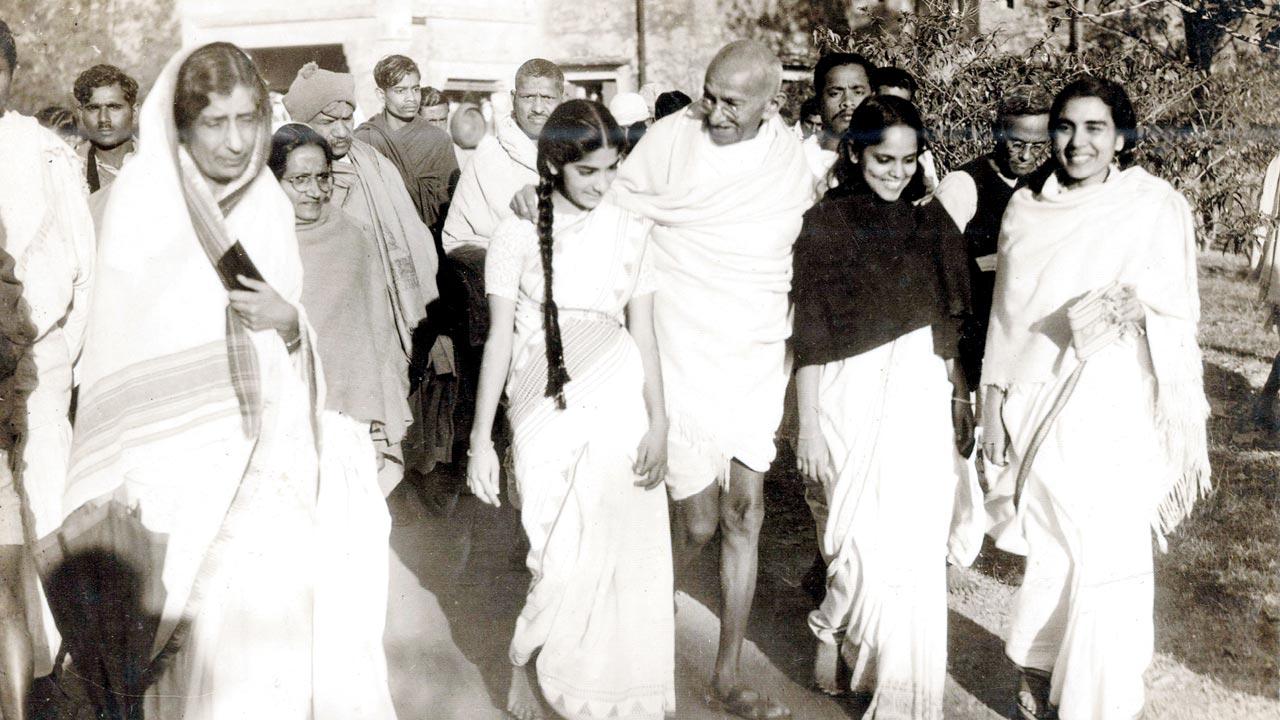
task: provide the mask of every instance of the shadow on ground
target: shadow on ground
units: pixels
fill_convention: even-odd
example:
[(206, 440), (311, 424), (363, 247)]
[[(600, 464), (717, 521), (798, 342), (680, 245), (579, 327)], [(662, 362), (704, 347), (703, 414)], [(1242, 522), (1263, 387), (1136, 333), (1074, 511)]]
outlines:
[(393, 528), (391, 543), (393, 551), (417, 579), (421, 586), (434, 595), (447, 619), (453, 644), (478, 668), (495, 707), (505, 707), (510, 675), (508, 647), (529, 581), (517, 543), (522, 539), (518, 513), (507, 501), (497, 510), (468, 495), (461, 497), (447, 517), (426, 512), (416, 498), (400, 497), (395, 501), (412, 507), (405, 512), (411, 519), (409, 525)]
[(1277, 660), (1280, 656), (1280, 598), (1258, 588), (1277, 588), (1276, 550), (1280, 547), (1280, 495), (1277, 491), (1277, 475), (1280, 465), (1275, 434), (1257, 431), (1248, 417), (1254, 392), (1248, 379), (1240, 373), (1209, 362), (1205, 372), (1205, 386), (1213, 411), (1210, 421), (1211, 460), (1215, 490), (1169, 540), (1169, 553), (1156, 556), (1156, 650), (1171, 655), (1196, 672), (1211, 677), (1231, 689), (1274, 699), (1280, 690)]
[[(757, 588), (747, 636), (792, 681), (804, 687), (811, 686), (815, 642), (807, 624), (807, 615), (814, 605), (802, 587), (802, 579), (812, 564), (816, 550), (812, 518), (803, 497), (803, 484), (794, 470), (794, 460), (784, 443), (765, 483), (766, 513), (760, 544), (760, 564)], [(962, 688), (996, 713), (1006, 717), (1016, 688), (1016, 671), (1003, 654), (1003, 640), (958, 612), (949, 611), (949, 674)], [(710, 609), (719, 610), (718, 567), (719, 545), (715, 540), (706, 547), (680, 588)], [(848, 696), (837, 699), (850, 718), (862, 718), (867, 708), (867, 698)], [(1021, 572), (1020, 558), (1002, 553), (1003, 558), (989, 561), (990, 567), (1004, 575)]]

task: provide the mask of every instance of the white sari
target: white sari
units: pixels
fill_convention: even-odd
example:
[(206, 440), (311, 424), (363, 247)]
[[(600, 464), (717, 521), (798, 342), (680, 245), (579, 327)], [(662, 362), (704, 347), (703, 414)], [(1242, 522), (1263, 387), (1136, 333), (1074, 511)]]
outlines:
[[(1050, 177), (1040, 193), (1026, 187), (1014, 195), (1002, 223), (995, 296), (981, 382), (1004, 389), (1003, 421), (1010, 438), (1009, 465), (996, 481), (989, 504), (997, 523), (993, 533), (1002, 548), (1027, 554), (1027, 570), (1017, 600), (1006, 653), (1017, 665), (1052, 672), (1050, 700), (1064, 720), (1130, 720), (1143, 709), (1143, 675), (1153, 651), (1151, 530), (1161, 543), (1210, 485), (1201, 361), (1195, 333), (1199, 314), (1193, 221), (1186, 200), (1167, 183), (1136, 167), (1121, 171), (1113, 167), (1105, 183), (1068, 191)], [(1027, 459), (1030, 443), (1070, 375), (1082, 364), (1072, 348), (1066, 309), (1084, 294), (1115, 282), (1133, 285), (1145, 309), (1146, 337), (1127, 336), (1089, 357), (1070, 398), (1050, 427), (1028, 473), (1020, 505), (1014, 508), (1014, 479)]]
[(556, 213), (553, 285), (569, 379), (564, 389), (567, 408), (560, 411), (545, 393), (547, 370), (541, 306), (544, 284), (536, 232), (531, 224), (516, 219), (503, 222), (490, 243), (486, 265), (486, 292), (516, 301), (516, 332), (507, 391), (522, 522), (531, 547), (527, 560), (533, 579), (509, 649), (513, 665), (524, 665), (536, 651), (538, 681), (550, 704), (565, 718), (617, 718), (659, 720), (675, 709), (672, 565), (666, 495), (659, 489), (645, 490), (635, 485), (636, 450), (648, 426), (643, 395), (644, 374), (638, 347), (624, 326), (624, 309), (630, 298), (653, 291), (647, 240), (650, 223), (606, 203), (586, 214)]
[(842, 642), (840, 651), (853, 670), (851, 689), (875, 693), (866, 718), (939, 720), (942, 716), (947, 644), (946, 560), (950, 518), (958, 485), (965, 477), (960, 457), (955, 451), (949, 399), (951, 389), (944, 360), (934, 354), (932, 329), (926, 326), (862, 354), (821, 365), (818, 393), (819, 426), (833, 459), (837, 479), (826, 491), (830, 510), (822, 541), (823, 555), (830, 558), (827, 595), (820, 607), (809, 615), (809, 625), (820, 641)]
[[(118, 532), (131, 519), (145, 530), (143, 561), (132, 570), (157, 594), (143, 597), (145, 612), (158, 618), (143, 687), (124, 689), (145, 693), (146, 717), (191, 720), (255, 717), (305, 720), (312, 714), (312, 673), (314, 513), (318, 473), (316, 429), (323, 395), (305, 315), (299, 306), (301, 270), (291, 205), (264, 164), (267, 130), (264, 120), (248, 170), (216, 200), (178, 144), (173, 112), (177, 71), (189, 53), (181, 52), (168, 63), (143, 107), (141, 149), (112, 186), (99, 241), (99, 272), (81, 369), (82, 385), (65, 506), (71, 512), (60, 531), (42, 543), (42, 558), (50, 568), (70, 542), (122, 552), (131, 540), (137, 551), (138, 532), (125, 541)], [(267, 283), (299, 310), (303, 346), (291, 355), (274, 329), (248, 333), (259, 399), (255, 425), (246, 424), (245, 404), (231, 373), (226, 291), (198, 237), (200, 221), (224, 227), (226, 236), (239, 240)]]

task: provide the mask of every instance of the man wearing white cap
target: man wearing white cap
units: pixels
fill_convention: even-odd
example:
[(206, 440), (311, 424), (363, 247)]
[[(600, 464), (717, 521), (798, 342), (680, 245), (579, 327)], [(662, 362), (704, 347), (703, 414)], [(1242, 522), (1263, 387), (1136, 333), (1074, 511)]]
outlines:
[(614, 96), (608, 105), (610, 112), (621, 127), (626, 131), (628, 149), (634, 148), (653, 120), (649, 106), (643, 96), (638, 93), (621, 93)]

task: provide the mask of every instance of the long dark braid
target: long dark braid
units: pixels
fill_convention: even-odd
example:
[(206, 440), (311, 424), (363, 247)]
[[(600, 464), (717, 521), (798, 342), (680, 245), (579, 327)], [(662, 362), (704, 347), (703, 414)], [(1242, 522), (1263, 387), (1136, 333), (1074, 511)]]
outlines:
[(537, 229), (544, 280), (543, 316), (548, 374), (545, 395), (555, 399), (558, 408), (564, 410), (566, 406), (564, 387), (570, 379), (565, 365), (561, 333), (558, 321), (558, 311), (553, 294), (553, 215), (552, 194), (555, 186), (551, 177), (542, 176), (537, 187), (538, 209)]
[(595, 150), (605, 147), (625, 148), (625, 135), (605, 106), (595, 101), (575, 99), (563, 103), (552, 112), (539, 136), (537, 165), (539, 176), (537, 190), (538, 206), (537, 229), (544, 280), (543, 317), (548, 372), (545, 396), (554, 398), (558, 408), (566, 409), (564, 388), (571, 379), (565, 366), (563, 345), (558, 318), (558, 311), (553, 295), (553, 194), (562, 180), (566, 165), (579, 160)]

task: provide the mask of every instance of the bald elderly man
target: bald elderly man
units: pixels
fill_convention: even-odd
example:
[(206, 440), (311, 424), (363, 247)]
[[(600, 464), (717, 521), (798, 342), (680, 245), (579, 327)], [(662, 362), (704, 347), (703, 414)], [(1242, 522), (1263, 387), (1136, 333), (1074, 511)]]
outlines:
[(748, 719), (789, 717), (788, 710), (739, 682), (739, 657), (756, 585), (759, 533), (764, 518), (763, 479), (773, 460), (788, 373), (786, 347), (793, 244), (812, 196), (812, 179), (799, 141), (780, 119), (782, 66), (776, 56), (761, 43), (740, 40), (721, 48), (706, 71), (702, 101), (653, 125), (621, 169), (613, 190), (613, 202), (656, 221), (653, 235), (658, 286), (654, 310), (670, 424), (668, 486), (675, 503), (675, 562), (680, 575), (719, 528), (721, 532), (721, 629), (718, 658), (707, 700), (711, 705)]
[[(621, 167), (608, 201), (652, 219), (657, 283), (653, 312), (671, 426), (667, 483), (674, 505), (674, 548), (677, 578), (684, 574), (703, 546), (721, 530), (721, 633), (713, 680), (704, 699), (714, 708), (745, 718), (787, 718), (789, 710), (739, 681), (739, 658), (756, 586), (759, 534), (763, 520), (763, 479), (772, 462), (789, 372), (786, 350), (793, 245), (813, 195), (813, 179), (798, 138), (780, 119), (782, 63), (758, 41), (736, 41), (719, 50), (707, 70), (702, 101), (655, 123)], [(533, 189), (527, 188), (513, 201), (522, 216), (533, 217)]]
[[(291, 117), (310, 126), (328, 142), (333, 153), (333, 203), (343, 209), (363, 230), (379, 254), (403, 352), (386, 360), (386, 370), (400, 386), (405, 399), (400, 420), (387, 427), (376, 428), (375, 443), (381, 454), (379, 482), (384, 495), (390, 495), (405, 473), (401, 444), (410, 421), (409, 394), (409, 362), (413, 354), (414, 332), (426, 317), (426, 305), (438, 297), (436, 278), (438, 259), (433, 237), (422, 220), (396, 166), (373, 147), (353, 136), (354, 82), (352, 74), (329, 72), (310, 62), (301, 69), (282, 100)], [(417, 352), (424, 355), (429, 348), (417, 348)]]

